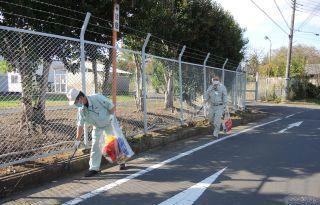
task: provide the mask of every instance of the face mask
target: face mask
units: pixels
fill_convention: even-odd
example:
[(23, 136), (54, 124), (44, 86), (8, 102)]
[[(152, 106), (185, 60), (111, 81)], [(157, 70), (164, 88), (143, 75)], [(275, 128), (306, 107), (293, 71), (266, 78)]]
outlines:
[(219, 83), (220, 82), (215, 80), (211, 83), (213, 83), (213, 85), (218, 85)]
[(75, 103), (74, 105), (79, 108), (83, 107), (83, 104), (81, 103)]

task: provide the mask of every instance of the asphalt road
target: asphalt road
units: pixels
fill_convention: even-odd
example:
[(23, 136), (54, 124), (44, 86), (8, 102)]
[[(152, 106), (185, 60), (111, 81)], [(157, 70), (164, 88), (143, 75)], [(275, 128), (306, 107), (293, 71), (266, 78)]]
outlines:
[(119, 172), (116, 167), (104, 170), (100, 175), (91, 179), (87, 179), (77, 176), (50, 184), (15, 196), (8, 204), (86, 204), (90, 205), (109, 204), (130, 204), (134, 205), (155, 204), (167, 205), (172, 204), (193, 204), (198, 205), (211, 204), (253, 205), (276, 204), (320, 204), (320, 109), (312, 109), (282, 106), (258, 106), (259, 109), (272, 113), (271, 117), (259, 122), (235, 129), (232, 134), (216, 141), (210, 136), (199, 136), (142, 154), (129, 163), (129, 170)]

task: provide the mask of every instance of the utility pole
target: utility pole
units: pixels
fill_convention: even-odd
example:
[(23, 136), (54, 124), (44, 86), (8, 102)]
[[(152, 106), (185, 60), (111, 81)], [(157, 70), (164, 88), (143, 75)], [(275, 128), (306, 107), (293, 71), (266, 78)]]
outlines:
[(113, 45), (112, 54), (112, 77), (112, 100), (115, 107), (116, 109), (116, 104), (117, 86), (117, 51), (116, 47), (117, 37), (117, 33), (119, 30), (119, 5), (117, 1), (118, 0), (113, 0), (113, 21), (112, 40), (112, 47)]
[(289, 98), (289, 90), (290, 72), (291, 63), (292, 51), (292, 44), (293, 38), (294, 24), (295, 18), (296, 4), (296, 0), (292, 0), (293, 4), (293, 8), (291, 20), (291, 25), (289, 37), (289, 43), (287, 57), (286, 74), (286, 76), (285, 81), (286, 79), (285, 86), (285, 100), (287, 101)]

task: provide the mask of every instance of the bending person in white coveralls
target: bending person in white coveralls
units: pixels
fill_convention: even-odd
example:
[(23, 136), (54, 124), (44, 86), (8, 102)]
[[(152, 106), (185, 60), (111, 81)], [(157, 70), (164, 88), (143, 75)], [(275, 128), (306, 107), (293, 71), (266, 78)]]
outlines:
[[(96, 94), (89, 96), (85, 96), (83, 92), (75, 89), (71, 89), (68, 93), (67, 96), (69, 100), (69, 105), (74, 105), (78, 107), (77, 128), (76, 140), (77, 140), (76, 146), (79, 146), (81, 137), (82, 137), (84, 130), (84, 123), (86, 123), (93, 126), (92, 137), (92, 144), (90, 156), (89, 167), (89, 171), (85, 175), (85, 177), (90, 177), (99, 173), (102, 154), (99, 147), (99, 140), (104, 131), (108, 134), (113, 135), (113, 130), (111, 124), (112, 116), (114, 113), (114, 105), (109, 99), (104, 96), (100, 94)], [(125, 169), (125, 164), (120, 164), (120, 170)]]
[(215, 76), (212, 79), (212, 85), (210, 85), (204, 96), (204, 101), (205, 105), (207, 102), (208, 110), (208, 114), (207, 116), (209, 120), (213, 125), (214, 129), (213, 134), (214, 137), (218, 138), (218, 135), (220, 131), (221, 123), (221, 119), (224, 112), (226, 108), (227, 102), (227, 91), (225, 86), (221, 83), (220, 82), (219, 77)]

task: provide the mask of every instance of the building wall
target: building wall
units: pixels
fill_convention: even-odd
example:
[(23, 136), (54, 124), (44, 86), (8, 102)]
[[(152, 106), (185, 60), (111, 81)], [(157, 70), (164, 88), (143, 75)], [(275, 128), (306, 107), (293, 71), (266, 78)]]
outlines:
[[(129, 92), (129, 88), (130, 80), (129, 76), (118, 76), (117, 79), (117, 93), (120, 95), (128, 94)], [(75, 88), (81, 90), (82, 88), (82, 83), (81, 74), (79, 73), (73, 74), (68, 72), (67, 83), (68, 90), (72, 88)], [(93, 72), (92, 74), (91, 72), (86, 74), (86, 88), (87, 86), (86, 95), (90, 95), (95, 93), (94, 88), (94, 81)], [(102, 75), (98, 75), (98, 83), (100, 87), (103, 81)], [(108, 82), (110, 85), (110, 94), (111, 92), (112, 76), (110, 75)]]
[(320, 86), (320, 75), (316, 75), (314, 76), (311, 78), (310, 78), (309, 82), (317, 86)]
[(0, 74), (0, 91), (1, 93), (5, 93), (8, 92), (8, 78), (6, 74)]
[(9, 72), (7, 73), (8, 87), (8, 92), (22, 92), (22, 89), (21, 78), (20, 74), (13, 72)]

